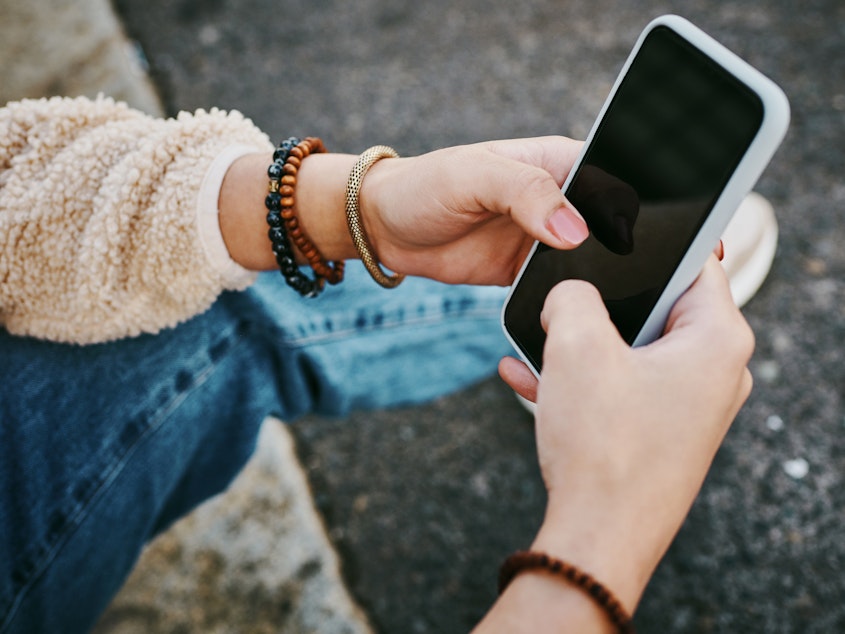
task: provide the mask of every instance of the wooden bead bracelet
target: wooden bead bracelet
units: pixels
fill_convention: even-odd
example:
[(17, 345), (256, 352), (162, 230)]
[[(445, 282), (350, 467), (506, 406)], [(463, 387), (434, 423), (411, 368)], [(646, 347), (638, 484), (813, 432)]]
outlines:
[(530, 570), (542, 570), (564, 579), (582, 590), (598, 604), (621, 634), (634, 634), (635, 630), (630, 616), (617, 598), (608, 589), (589, 574), (566, 562), (552, 557), (542, 552), (518, 551), (507, 558), (500, 568), (499, 579), (499, 593), (501, 594), (515, 577), (522, 572)]

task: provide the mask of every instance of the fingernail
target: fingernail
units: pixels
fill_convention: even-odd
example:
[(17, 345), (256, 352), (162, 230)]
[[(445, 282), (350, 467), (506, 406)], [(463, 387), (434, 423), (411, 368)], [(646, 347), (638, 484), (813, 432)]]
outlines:
[(547, 221), (547, 226), (549, 230), (564, 242), (575, 245), (579, 244), (585, 240), (589, 234), (586, 223), (580, 215), (572, 208), (563, 206), (554, 212)]

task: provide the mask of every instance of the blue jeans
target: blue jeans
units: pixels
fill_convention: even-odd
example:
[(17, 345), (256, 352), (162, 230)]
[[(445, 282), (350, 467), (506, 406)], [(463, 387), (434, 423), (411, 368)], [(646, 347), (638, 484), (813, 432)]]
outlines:
[(80, 632), (88, 630), (122, 584), (145, 542), (202, 501), (224, 489), (251, 456), (261, 421), (270, 413), (288, 421), (307, 413), (342, 416), (351, 410), (418, 403), (461, 388), (492, 374), (498, 358), (509, 350), (498, 324), (503, 288), (451, 287), (413, 278), (394, 290), (382, 290), (361, 268), (350, 264), (346, 281), (316, 299), (302, 300), (275, 274), (266, 274), (246, 293), (225, 293), (207, 312), (160, 334), (83, 347), (14, 337), (0, 331), (0, 632)]

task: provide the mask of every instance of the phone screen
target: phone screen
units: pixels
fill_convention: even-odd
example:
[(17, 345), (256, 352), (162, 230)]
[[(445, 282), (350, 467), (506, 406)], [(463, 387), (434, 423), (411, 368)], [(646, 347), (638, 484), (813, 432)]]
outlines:
[(575, 251), (561, 251), (539, 244), (512, 294), (505, 311), (505, 322), (511, 337), (537, 369), (542, 368), (542, 349), (546, 337), (538, 319), (547, 293), (561, 280), (574, 278), (587, 280), (597, 287), (620, 334), (631, 345), (760, 127), (764, 113), (760, 97), (667, 26), (657, 26), (646, 37), (604, 115), (565, 195), (584, 216), (591, 234)]

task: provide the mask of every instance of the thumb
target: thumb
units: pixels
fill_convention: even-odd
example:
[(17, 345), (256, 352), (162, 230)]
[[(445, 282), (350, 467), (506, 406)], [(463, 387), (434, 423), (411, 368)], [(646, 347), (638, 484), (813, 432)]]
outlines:
[(488, 210), (507, 215), (527, 233), (534, 238), (554, 248), (571, 249), (583, 242), (590, 233), (582, 216), (564, 196), (552, 174), (542, 167), (526, 163), (488, 151), (478, 165), (485, 183), (480, 203)]
[(541, 168), (519, 163), (512, 171), (513, 175), (511, 180), (508, 204), (512, 219), (534, 238), (554, 248), (571, 249), (582, 243), (589, 236), (589, 230), (583, 217), (565, 197), (550, 174)]
[(597, 355), (621, 344), (626, 347), (610, 317), (598, 290), (590, 283), (580, 280), (567, 280), (555, 286), (547, 296), (541, 315), (541, 323), (547, 335), (544, 351), (544, 371), (558, 367), (565, 360), (578, 360)]

